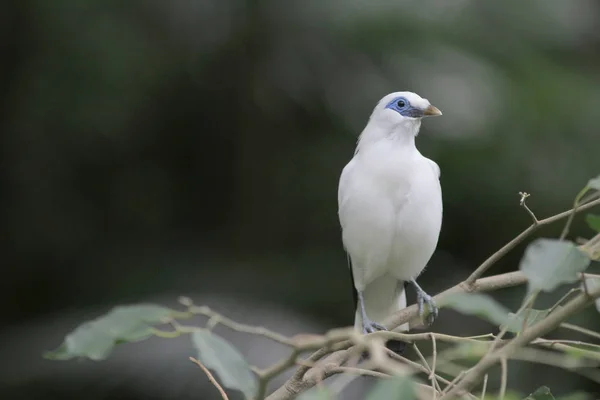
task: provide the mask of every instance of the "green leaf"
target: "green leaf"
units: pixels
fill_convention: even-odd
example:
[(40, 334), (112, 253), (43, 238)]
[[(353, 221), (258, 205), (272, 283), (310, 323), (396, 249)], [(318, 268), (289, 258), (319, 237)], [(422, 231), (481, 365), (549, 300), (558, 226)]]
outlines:
[(413, 381), (407, 377), (393, 377), (395, 378), (381, 379), (369, 393), (366, 399), (369, 400), (394, 399), (412, 400), (417, 398)]
[(160, 323), (177, 312), (161, 306), (148, 304), (140, 304), (138, 305), (121, 306), (113, 308), (109, 313), (96, 319), (84, 323), (66, 336), (64, 342), (55, 350), (43, 354), (47, 358), (57, 360), (65, 360), (77, 357), (84, 357), (94, 360), (102, 360), (108, 357), (115, 344), (123, 342), (133, 342), (142, 340), (152, 335), (151, 326)]
[(572, 242), (564, 241), (553, 239), (538, 239), (530, 244), (527, 248), (520, 264), (520, 269), (528, 279), (530, 290), (535, 291), (540, 290), (549, 292), (555, 290), (560, 284), (576, 282), (579, 278), (578, 273), (582, 272), (587, 268), (590, 263), (589, 257), (584, 253), (577, 249)]
[(494, 301), (491, 297), (483, 294), (475, 293), (456, 293), (447, 296), (440, 301), (440, 306), (449, 307), (464, 314), (477, 316), (497, 325), (502, 325), (508, 320), (508, 310), (498, 303)]
[(327, 388), (315, 387), (301, 394), (296, 400), (332, 400), (336, 398), (335, 394), (331, 393)]
[(501, 326), (501, 330), (507, 327), (507, 331), (510, 332), (517, 333), (521, 331), (523, 326), (524, 318), (527, 315), (527, 319), (526, 328), (544, 319), (549, 313), (549, 309), (545, 310), (529, 309), (528, 314), (527, 314), (527, 310), (524, 310), (523, 314), (519, 315), (514, 313), (509, 313), (507, 323)]
[(588, 187), (592, 189), (599, 190), (600, 192), (600, 175), (595, 178), (591, 179), (590, 179), (587, 185)]
[(198, 358), (206, 367), (215, 371), (221, 384), (230, 389), (239, 390), (245, 394), (246, 398), (253, 398), (257, 391), (257, 380), (249, 365), (235, 347), (225, 340), (209, 331), (204, 329), (196, 331), (192, 335), (192, 339), (194, 346), (198, 351)]
[(549, 388), (545, 386), (542, 386), (525, 398), (524, 400), (555, 400), (555, 399), (551, 392)]
[(597, 232), (600, 232), (600, 215), (588, 214), (587, 214), (585, 218), (586, 221), (589, 227)]

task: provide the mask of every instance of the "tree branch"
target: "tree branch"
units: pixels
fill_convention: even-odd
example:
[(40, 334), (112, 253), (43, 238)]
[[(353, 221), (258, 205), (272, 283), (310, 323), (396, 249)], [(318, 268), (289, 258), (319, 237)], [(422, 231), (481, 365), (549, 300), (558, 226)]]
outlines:
[(534, 325), (500, 349), (482, 358), (464, 377), (459, 383), (446, 394), (439, 399), (442, 400), (449, 400), (455, 398), (463, 391), (469, 391), (478, 384), (483, 377), (486, 371), (504, 358), (510, 358), (511, 355), (520, 348), (528, 344), (537, 338), (549, 332), (557, 327), (570, 316), (592, 303), (594, 299), (600, 297), (600, 288), (589, 294), (583, 293), (576, 297), (541, 321)]
[(530, 226), (482, 263), (469, 277), (465, 282), (467, 285), (471, 285), (478, 279), (494, 264), (516, 246), (542, 226), (547, 225), (586, 210), (600, 204), (600, 199), (597, 199), (581, 205), (578, 205), (570, 210), (558, 214), (541, 220), (534, 219), (534, 222)]
[(201, 368), (202, 370), (207, 376), (210, 382), (216, 387), (219, 392), (221, 396), (222, 400), (228, 400), (228, 396), (224, 390), (207, 368), (198, 360), (192, 357), (189, 357), (190, 361), (191, 361)]
[[(451, 294), (462, 292), (486, 292), (521, 285), (528, 281), (522, 272), (517, 271), (479, 279), (471, 285), (466, 285), (464, 281), (435, 296), (434, 300), (438, 301)], [(303, 364), (285, 384), (281, 386), (268, 396), (266, 400), (283, 400), (293, 398), (301, 392), (313, 387), (317, 382), (313, 379), (305, 379), (305, 374), (311, 367)], [(412, 305), (392, 315), (383, 322), (386, 328), (392, 329), (405, 323), (418, 316), (417, 305)], [(350, 347), (346, 350), (340, 350), (328, 356), (323, 362), (329, 365), (340, 365), (347, 361), (350, 355), (354, 350), (352, 340), (346, 340), (336, 344), (342, 347)], [(411, 336), (415, 338), (430, 339), (433, 335), (429, 333), (413, 335), (387, 331), (373, 333), (372, 335), (386, 337), (391, 336), (405, 340), (410, 340)], [(308, 358), (308, 362), (316, 362), (328, 354), (330, 350), (322, 347)], [(449, 335), (433, 334), (439, 340), (449, 339)], [(459, 340), (476, 340), (474, 339), (464, 338)], [(328, 371), (329, 376), (335, 372)], [(350, 332), (353, 328), (347, 328)]]
[[(359, 338), (352, 328), (335, 329), (322, 336), (316, 335), (300, 335), (291, 339), (266, 329), (239, 324), (220, 315), (207, 308), (190, 308), (194, 313), (206, 315), (210, 318), (209, 325), (213, 326), (220, 323), (238, 331), (264, 336), (291, 347), (293, 351), (290, 357), (263, 371), (258, 371), (261, 382), (260, 399), (263, 395), (269, 380), (297, 362), (297, 357), (303, 350), (319, 349), (306, 359), (289, 380), (269, 396), (266, 400), (283, 400), (292, 398), (330, 376), (343, 370), (342, 365), (347, 362), (351, 355), (363, 349), (365, 345), (372, 351), (371, 358), (383, 367), (389, 367), (388, 373), (399, 366), (381, 362), (385, 352), (373, 343), (378, 343), (385, 339), (393, 338), (408, 341), (420, 340), (427, 338), (435, 342), (436, 339), (456, 342), (461, 341), (477, 340), (473, 338), (460, 338), (434, 333), (427, 333), (421, 336), (394, 332), (392, 330), (418, 317), (417, 305), (411, 305), (387, 318), (382, 324), (391, 331), (377, 332), (370, 335), (372, 340), (366, 343), (362, 334)], [(522, 193), (521, 204), (532, 218), (533, 224), (481, 264), (467, 279), (439, 294), (433, 297), (438, 303), (451, 294), (462, 292), (486, 292), (521, 285), (528, 281), (520, 271), (480, 278), (490, 267), (540, 227), (570, 216), (600, 204), (600, 199), (594, 199), (562, 213), (540, 220), (535, 215), (524, 202), (528, 194)], [(565, 307), (590, 298), (584, 295), (574, 299), (561, 309), (523, 333), (504, 347), (495, 351), (493, 346), (476, 367), (468, 371), (455, 387), (442, 397), (444, 399), (468, 392), (488, 368), (501, 360), (510, 358), (509, 351), (514, 344), (525, 345), (537, 338), (536, 334), (540, 326), (553, 328), (550, 323), (565, 313)], [(307, 373), (319, 361), (326, 356), (319, 364), (324, 364), (327, 368), (320, 368), (317, 375)], [(427, 365), (429, 378), (435, 381), (435, 372)], [(439, 390), (437, 386), (433, 382), (433, 390)], [(522, 341), (527, 337), (532, 337), (526, 342)]]
[[(468, 293), (493, 291), (497, 290), (521, 285), (526, 283), (527, 279), (523, 273), (518, 271), (506, 273), (479, 279), (471, 285), (465, 281), (458, 284), (433, 297), (439, 305), (444, 298), (452, 294), (464, 292)], [(384, 322), (384, 326), (389, 329), (393, 329), (409, 321), (414, 318), (418, 317), (418, 309), (417, 305), (411, 305), (387, 318)]]
[[(391, 339), (391, 338), (410, 342), (418, 340), (431, 340), (432, 336), (437, 340), (456, 343), (461, 342), (473, 341), (482, 342), (474, 337), (458, 337), (437, 333), (428, 333), (409, 334), (390, 331), (418, 316), (417, 305), (411, 305), (388, 318), (384, 325), (391, 330), (372, 333), (369, 336)], [(305, 375), (312, 365), (331, 352), (331, 347), (322, 347), (306, 359), (308, 362), (299, 367), (291, 378), (267, 397), (267, 400), (284, 400), (293, 398), (302, 392), (316, 385), (316, 380)], [(528, 281), (522, 272), (517, 271), (479, 279), (471, 285), (466, 285), (464, 281), (435, 296), (434, 300), (438, 301), (451, 294), (463, 292), (487, 292), (524, 284)], [(331, 354), (321, 362), (329, 366), (322, 379), (335, 374), (334, 366), (340, 366), (347, 361), (352, 353), (356, 351), (353, 340), (348, 339), (335, 343), (335, 347), (342, 349)], [(341, 339), (350, 338), (354, 332), (352, 328), (335, 329), (330, 335)], [(490, 338), (495, 339), (494, 335), (485, 335), (476, 338)]]

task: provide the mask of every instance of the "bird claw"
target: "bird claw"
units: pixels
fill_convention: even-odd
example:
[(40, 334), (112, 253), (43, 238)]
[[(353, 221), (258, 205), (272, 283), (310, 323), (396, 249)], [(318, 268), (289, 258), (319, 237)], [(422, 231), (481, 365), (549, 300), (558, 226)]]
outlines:
[(424, 307), (426, 304), (429, 312), (426, 318), (427, 325), (431, 325), (438, 316), (439, 311), (434, 299), (432, 297), (422, 290), (417, 290), (418, 313), (422, 318), (424, 314)]
[(378, 323), (371, 321), (368, 317), (365, 309), (363, 295), (361, 291), (357, 291), (358, 295), (358, 301), (360, 306), (362, 321), (363, 334), (367, 334), (372, 333), (378, 331), (387, 331), (387, 329), (382, 325)]
[(387, 331), (387, 329), (382, 325), (378, 323), (371, 321), (367, 319), (366, 321), (363, 321), (363, 334), (367, 334), (379, 331)]

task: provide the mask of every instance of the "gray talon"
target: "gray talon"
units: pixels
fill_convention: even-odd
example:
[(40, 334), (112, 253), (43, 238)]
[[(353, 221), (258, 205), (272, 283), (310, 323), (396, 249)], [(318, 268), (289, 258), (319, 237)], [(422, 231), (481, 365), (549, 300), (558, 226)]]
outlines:
[(378, 331), (387, 331), (387, 329), (382, 325), (367, 319), (366, 322), (363, 318), (363, 333), (365, 334), (372, 333)]
[(388, 331), (384, 326), (369, 319), (366, 313), (362, 292), (358, 292), (358, 299), (361, 311), (362, 322), (363, 332), (365, 334), (372, 333), (378, 331)]
[(429, 313), (426, 318), (427, 325), (431, 325), (437, 317), (439, 313), (438, 308), (436, 304), (434, 299), (429, 295), (418, 285), (414, 279), (409, 282), (411, 282), (415, 288), (417, 295), (418, 312), (421, 317), (424, 315), (424, 307), (426, 304), (429, 311)]

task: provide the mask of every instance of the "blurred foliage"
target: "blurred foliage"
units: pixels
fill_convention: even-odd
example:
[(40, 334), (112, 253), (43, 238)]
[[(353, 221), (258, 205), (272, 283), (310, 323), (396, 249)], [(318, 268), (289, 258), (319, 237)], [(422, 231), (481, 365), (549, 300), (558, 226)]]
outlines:
[[(262, 327), (241, 324), (213, 311), (207, 306), (195, 306), (192, 298), (180, 297), (179, 303), (188, 309), (178, 312), (162, 306), (143, 304), (116, 307), (105, 315), (84, 323), (68, 334), (57, 350), (45, 354), (46, 358), (54, 360), (87, 359), (98, 361), (107, 359), (116, 344), (141, 341), (154, 336), (171, 339), (190, 334), (199, 359), (189, 358), (205, 371), (213, 385), (223, 394), (225, 388), (243, 393), (246, 399), (263, 399), (272, 380), (288, 369), (310, 367), (298, 376), (296, 371), (284, 387), (288, 388), (278, 396), (279, 388), (272, 393), (277, 398), (287, 398), (298, 392), (301, 399), (319, 398), (332, 399), (342, 395), (351, 379), (340, 385), (331, 394), (322, 388), (327, 372), (348, 364), (362, 375), (383, 374), (365, 399), (417, 399), (415, 384), (420, 369), (385, 355), (385, 338), (371, 335), (356, 339), (354, 328), (330, 330), (322, 336), (299, 333), (290, 338)], [(580, 278), (589, 265), (591, 255), (584, 249), (600, 237), (600, 233), (578, 248), (573, 242), (556, 239), (539, 239), (529, 244), (518, 268), (525, 278), (521, 282), (529, 287), (516, 314), (511, 312), (475, 287), (468, 289), (468, 279), (458, 283), (439, 299), (440, 306), (483, 319), (500, 328), (500, 332), (476, 336), (418, 335), (402, 339), (412, 344), (421, 359), (425, 374), (432, 380), (431, 387), (433, 393), (420, 394), (418, 398), (429, 398), (456, 390), (460, 393), (464, 390), (474, 397), (473, 392), (483, 380), (483, 392), (487, 387), (488, 371), (494, 364), (503, 363), (502, 380), (499, 399), (503, 399), (508, 383), (508, 361), (529, 361), (534, 369), (542, 365), (564, 368), (565, 372), (576, 372), (594, 382), (598, 380), (595, 374), (600, 358), (600, 345), (591, 342), (560, 339), (548, 340), (543, 337), (561, 327), (566, 330), (564, 322), (580, 312), (593, 301), (600, 313), (600, 279), (596, 276)], [(289, 347), (289, 354), (265, 369), (252, 367), (236, 347), (213, 331), (219, 323), (237, 332), (263, 337)], [(568, 290), (551, 308), (544, 310), (534, 309), (535, 300), (541, 292), (561, 292), (559, 286), (575, 283), (579, 287)], [(513, 274), (498, 274), (488, 278), (495, 280), (494, 289), (515, 285)], [(191, 319), (195, 314), (209, 317), (205, 327), (181, 324), (176, 319)], [(433, 353), (429, 364), (418, 349), (417, 342), (433, 343)], [(599, 332), (572, 325), (569, 329), (593, 339), (600, 337)], [(547, 387), (541, 387), (527, 398), (555, 399)], [(445, 387), (440, 386), (435, 370), (445, 376)], [(170, 324), (172, 329), (166, 331), (152, 327), (159, 324)], [(360, 364), (358, 357), (363, 350), (368, 353), (367, 361)], [(304, 352), (318, 350), (306, 359), (300, 355)], [(430, 321), (422, 310), (414, 311), (425, 320)], [(207, 368), (217, 373), (216, 384)], [(516, 334), (512, 340), (504, 337), (509, 332)], [(335, 356), (336, 351), (346, 352), (346, 356)], [(396, 321), (396, 327), (409, 320), (408, 316), (404, 321)], [(310, 376), (325, 374), (315, 381)], [(303, 384), (308, 383), (308, 390), (303, 394)], [(594, 190), (597, 204), (600, 191)], [(471, 361), (471, 365), (466, 365), (458, 360)], [(312, 355), (321, 353), (320, 357), (314, 360)], [(520, 353), (530, 354), (525, 359)], [(441, 338), (440, 348), (435, 344)], [(577, 299), (570, 295), (578, 292)], [(306, 360), (315, 364), (304, 364)]]

